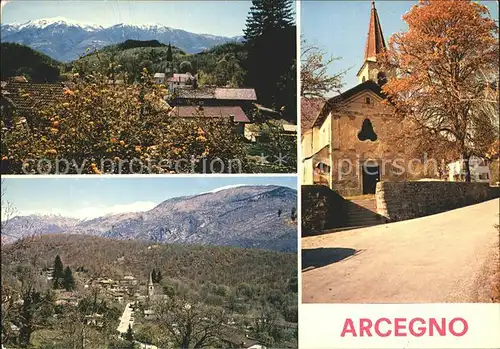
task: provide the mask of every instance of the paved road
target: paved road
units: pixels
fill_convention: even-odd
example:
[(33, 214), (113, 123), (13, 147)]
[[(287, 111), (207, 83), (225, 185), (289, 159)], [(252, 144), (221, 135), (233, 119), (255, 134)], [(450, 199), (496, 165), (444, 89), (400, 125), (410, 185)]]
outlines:
[(117, 329), (117, 331), (121, 334), (126, 333), (130, 323), (131, 327), (133, 325), (133, 321), (131, 321), (132, 313), (132, 309), (130, 305), (130, 303), (127, 303), (123, 313), (120, 319), (120, 323)]
[(304, 303), (409, 303), (432, 302), (488, 302), (491, 288), (491, 278), (499, 259), (499, 234), (494, 225), (499, 223), (499, 210), (500, 200), (498, 199), (426, 217), (400, 222), (359, 229), (302, 238), (302, 297)]

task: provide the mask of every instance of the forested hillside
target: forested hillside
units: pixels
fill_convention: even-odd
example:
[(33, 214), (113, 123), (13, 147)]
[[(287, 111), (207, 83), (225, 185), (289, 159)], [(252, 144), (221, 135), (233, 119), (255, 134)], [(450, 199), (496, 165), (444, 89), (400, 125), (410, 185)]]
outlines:
[[(183, 302), (189, 301), (195, 311), (206, 319), (219, 340), (238, 333), (248, 333), (259, 341), (273, 347), (296, 347), (296, 334), (293, 323), (297, 323), (297, 258), (295, 253), (284, 253), (237, 248), (178, 245), (155, 245), (134, 241), (122, 241), (82, 235), (47, 235), (39, 237), (26, 238), (3, 248), (1, 253), (2, 277), (2, 336), (9, 347), (24, 347), (62, 349), (71, 348), (85, 340), (88, 348), (131, 348), (118, 345), (127, 343), (116, 339), (116, 329), (124, 304), (117, 301), (106, 292), (86, 285), (95, 285), (96, 280), (123, 280), (123, 276), (134, 277), (138, 282), (135, 292), (144, 293), (149, 274), (153, 271), (156, 293), (166, 295), (168, 299), (153, 306), (160, 312), (162, 304), (171, 306), (168, 311), (170, 321), (164, 322), (161, 318), (152, 321), (143, 315), (151, 304), (142, 304), (136, 309), (133, 334), (134, 338), (144, 343), (154, 343), (163, 347), (179, 347), (175, 339), (165, 332), (173, 320), (181, 328), (186, 320)], [(46, 269), (50, 267), (62, 271), (64, 267), (63, 290), (47, 277)], [(103, 315), (104, 325), (88, 323), (84, 320), (95, 315), (95, 311)], [(29, 329), (29, 336), (12, 330), (11, 324)], [(208, 320), (218, 313), (226, 325), (218, 325)], [(64, 296), (77, 301), (77, 306), (66, 305)], [(30, 308), (23, 308), (16, 299), (31, 303)], [(136, 296), (127, 296), (127, 303)], [(191, 339), (197, 338), (195, 334), (188, 334)], [(218, 343), (213, 347), (228, 347)], [(70, 286), (66, 283), (68, 276), (71, 281)]]
[(21, 44), (11, 43), (1, 43), (1, 57), (0, 61), (1, 67), (0, 71), (2, 80), (15, 76), (24, 76), (30, 81), (39, 83), (48, 82), (55, 82), (59, 80), (60, 75), (60, 71), (62, 64), (46, 55)]
[[(96, 52), (92, 52), (81, 58), (68, 64), (65, 69), (66, 73), (75, 70), (82, 74), (92, 74), (98, 68), (103, 66), (113, 70), (117, 76), (126, 77), (128, 84), (138, 80), (142, 71), (145, 67), (151, 74), (158, 73), (165, 73), (168, 66), (168, 45), (162, 44), (155, 40), (149, 41), (128, 40), (120, 44), (106, 47)], [(243, 87), (245, 73), (242, 67), (247, 55), (247, 48), (242, 43), (226, 43), (204, 52), (195, 54), (188, 54), (177, 48), (171, 46), (173, 71), (183, 73), (187, 71), (193, 74), (199, 74), (199, 85), (208, 85), (226, 86), (228, 84), (234, 87)]]

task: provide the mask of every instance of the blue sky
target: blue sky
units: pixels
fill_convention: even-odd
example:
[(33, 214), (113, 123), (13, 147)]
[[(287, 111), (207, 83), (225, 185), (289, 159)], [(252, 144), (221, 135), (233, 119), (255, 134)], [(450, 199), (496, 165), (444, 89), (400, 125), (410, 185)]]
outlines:
[(13, 0), (6, 3), (2, 9), (2, 22), (7, 23), (17, 22), (22, 23), (35, 19), (55, 17), (64, 17), (68, 19), (107, 26), (119, 23), (136, 24), (156, 23), (179, 29), (183, 29), (195, 33), (205, 33), (224, 36), (235, 36), (242, 35), (247, 15), (251, 5), (251, 1), (236, 0), (198, 1), (134, 1), (130, 0), (106, 1), (90, 1), (86, 0), (76, 1), (65, 0), (51, 1)]
[(276, 185), (285, 186), (297, 189), (297, 177), (286, 177), (282, 176), (274, 177), (251, 176), (239, 177), (228, 176), (222, 177), (213, 177), (204, 175), (203, 177), (131, 177), (124, 176), (81, 178), (50, 178), (44, 177), (4, 178), (5, 182), (2, 186), (5, 190), (4, 199), (13, 204), (17, 211), (17, 215), (40, 214), (58, 214), (80, 218), (88, 218), (101, 216), (106, 214), (148, 210), (165, 200), (174, 197), (194, 195), (227, 186), (247, 184), (252, 185)]
[[(330, 66), (330, 73), (333, 74), (351, 68), (345, 77), (344, 91), (357, 85), (356, 73), (363, 63), (364, 53), (371, 10), (371, 1), (308, 1), (301, 1), (301, 34), (308, 42), (319, 46), (325, 50), (328, 56), (341, 57), (343, 60), (337, 61)], [(376, 1), (376, 6), (386, 42), (393, 33), (407, 29), (407, 26), (401, 17), (418, 1)], [(498, 3), (494, 1), (479, 1), (488, 7), (493, 18), (498, 19)]]

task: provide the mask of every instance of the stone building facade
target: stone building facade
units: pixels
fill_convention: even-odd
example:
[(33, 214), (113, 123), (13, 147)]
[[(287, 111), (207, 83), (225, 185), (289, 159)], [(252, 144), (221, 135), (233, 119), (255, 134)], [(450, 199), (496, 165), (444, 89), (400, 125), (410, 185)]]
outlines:
[(382, 71), (376, 57), (386, 48), (375, 4), (373, 2), (363, 65), (357, 75), (360, 84), (326, 101), (316, 118), (311, 129), (303, 133), (302, 146), (302, 184), (324, 184), (337, 191), (342, 195), (347, 196), (375, 193), (376, 183), (383, 180), (401, 180), (406, 178), (406, 160), (403, 154), (397, 153), (389, 143), (390, 136), (399, 131), (401, 124), (394, 114), (390, 104), (381, 102), (386, 99), (380, 87), (391, 77), (391, 73)]

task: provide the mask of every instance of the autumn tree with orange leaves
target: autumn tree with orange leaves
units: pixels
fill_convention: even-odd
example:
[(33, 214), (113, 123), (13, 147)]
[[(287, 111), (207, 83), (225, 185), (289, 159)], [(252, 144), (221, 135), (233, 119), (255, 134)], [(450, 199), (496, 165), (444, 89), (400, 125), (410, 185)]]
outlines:
[(424, 152), (450, 160), (457, 157), (463, 157), (465, 166), (466, 181), (470, 181), (470, 170), (468, 161), (471, 156), (485, 157), (498, 137), (498, 84), (499, 54), (498, 27), (485, 6), (468, 0), (442, 1), (433, 1), (425, 0), (414, 6), (402, 17), (409, 27), (407, 31), (394, 34), (391, 38), (386, 52), (382, 58), (384, 69), (393, 71), (396, 75), (382, 88), (398, 114), (404, 121), (404, 137), (406, 150), (422, 154)]

